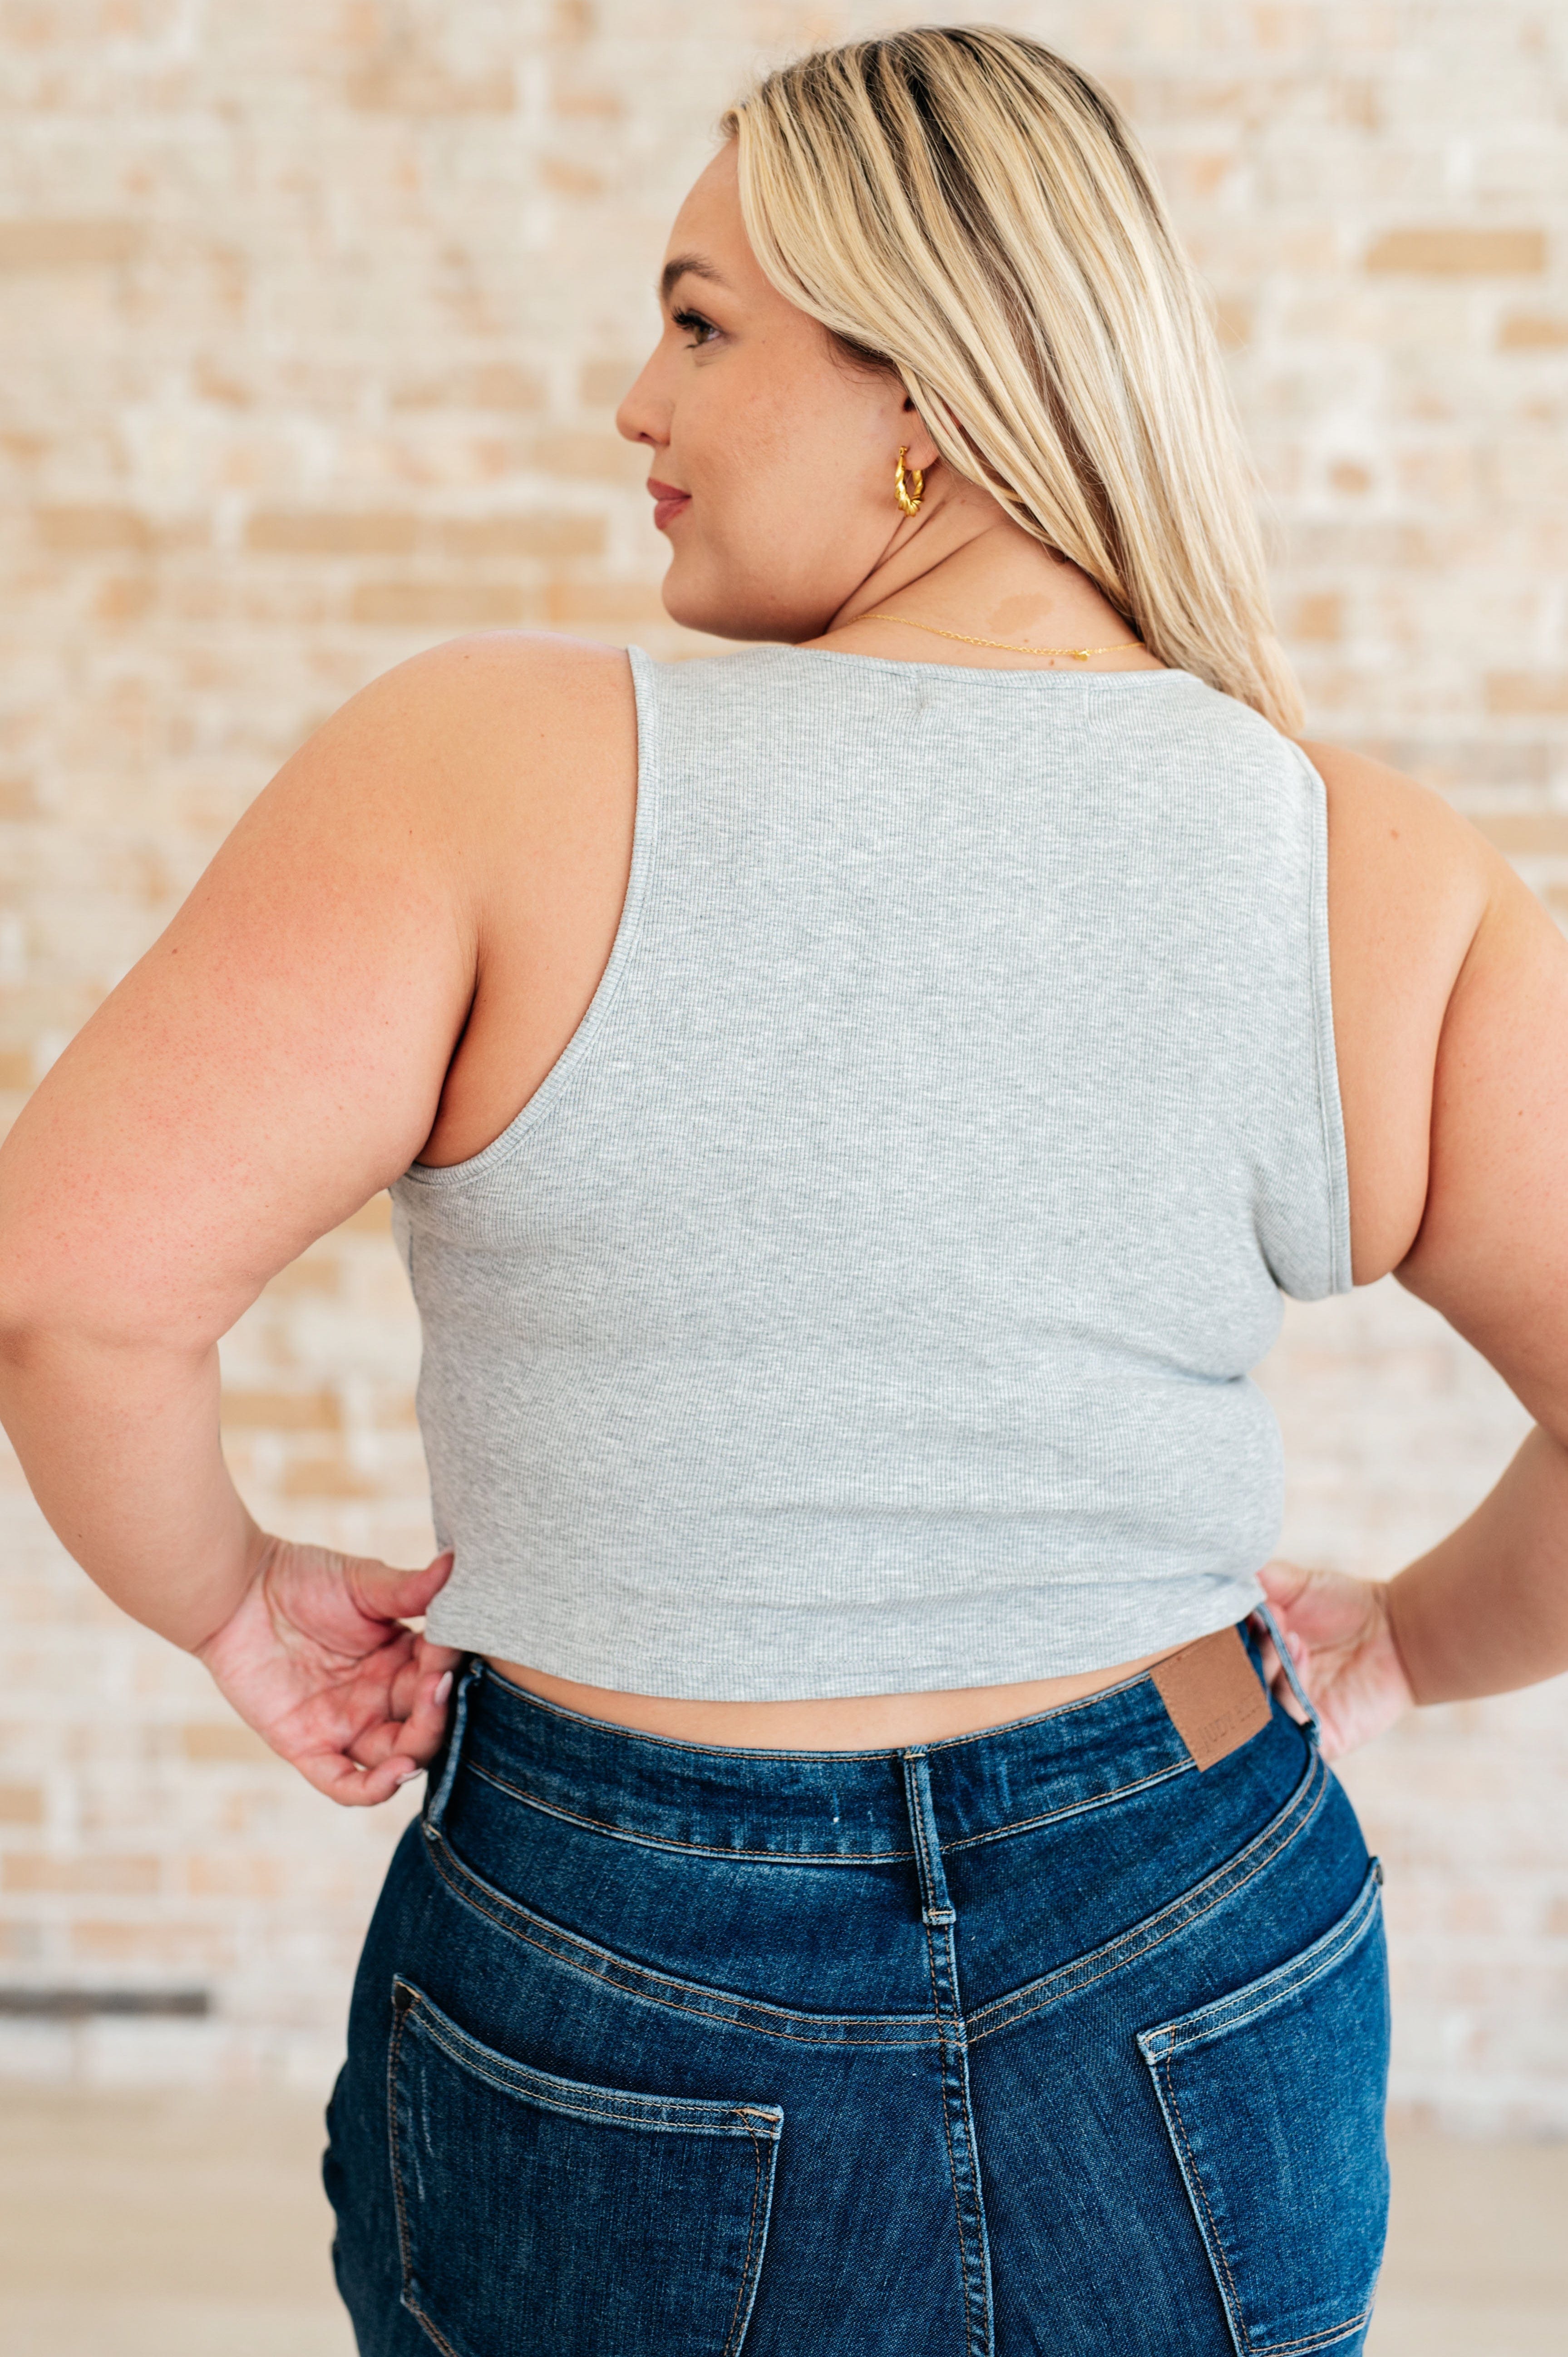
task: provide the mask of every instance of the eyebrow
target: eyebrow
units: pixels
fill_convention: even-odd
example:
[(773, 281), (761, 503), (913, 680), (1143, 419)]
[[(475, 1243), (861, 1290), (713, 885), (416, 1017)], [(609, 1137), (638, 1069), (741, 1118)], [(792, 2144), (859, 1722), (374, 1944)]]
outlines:
[(667, 306), (677, 282), (684, 274), (693, 274), (725, 287), (727, 284), (721, 273), (700, 254), (691, 253), (673, 257), (663, 266), (656, 290), (660, 306)]

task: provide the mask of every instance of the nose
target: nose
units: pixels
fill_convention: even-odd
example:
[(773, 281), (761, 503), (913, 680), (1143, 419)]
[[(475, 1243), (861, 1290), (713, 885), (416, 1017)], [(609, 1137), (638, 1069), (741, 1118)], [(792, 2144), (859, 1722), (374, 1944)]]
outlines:
[(646, 364), (617, 409), (615, 424), (620, 436), (630, 442), (647, 444), (656, 447), (665, 447), (669, 442), (671, 405), (667, 397), (661, 398), (656, 380), (659, 356), (656, 351)]

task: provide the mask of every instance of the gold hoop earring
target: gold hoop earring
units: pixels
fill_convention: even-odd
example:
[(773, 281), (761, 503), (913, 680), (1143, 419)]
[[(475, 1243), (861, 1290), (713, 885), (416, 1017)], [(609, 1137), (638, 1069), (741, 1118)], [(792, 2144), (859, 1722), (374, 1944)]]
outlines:
[(906, 470), (905, 462), (908, 446), (901, 446), (898, 452), (895, 476), (895, 490), (897, 503), (906, 515), (912, 517), (918, 513), (923, 498), (924, 485), (923, 470), (918, 468)]

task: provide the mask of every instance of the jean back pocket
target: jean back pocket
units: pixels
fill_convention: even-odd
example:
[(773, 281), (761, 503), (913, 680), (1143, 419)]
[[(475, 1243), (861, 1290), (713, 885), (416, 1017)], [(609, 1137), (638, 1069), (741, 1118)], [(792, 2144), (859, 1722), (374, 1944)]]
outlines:
[(1359, 2352), (1369, 2324), (1386, 2229), (1388, 2192), (1384, 2129), (1389, 2024), (1379, 1868), (1374, 1865), (1348, 1914), (1310, 1948), (1258, 1981), (1191, 2014), (1143, 2033), (1138, 2042), (1153, 2075), (1169, 2135), (1240, 2357), (1316, 2357), (1316, 2352)]
[(777, 2106), (654, 2096), (577, 2083), (521, 2064), (471, 2039), (410, 1984), (398, 1980), (389, 2083), (392, 2154), (405, 2305), (447, 2357), (736, 2357), (745, 2336), (759, 2276), (783, 2114)]

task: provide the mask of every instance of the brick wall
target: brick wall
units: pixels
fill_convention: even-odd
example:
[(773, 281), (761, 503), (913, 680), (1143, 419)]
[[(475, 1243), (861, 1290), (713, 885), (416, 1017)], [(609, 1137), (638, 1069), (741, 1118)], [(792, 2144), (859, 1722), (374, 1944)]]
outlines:
[[(663, 619), (639, 461), (615, 440), (611, 412), (652, 329), (648, 285), (672, 205), (703, 156), (710, 122), (755, 62), (877, 24), (872, 12), (779, 0), (328, 0), (243, 9), (178, 0), (16, 0), (0, 14), (6, 135), (0, 148), (0, 548), (8, 636), (0, 688), (0, 1080), (12, 1106), (165, 920), (246, 802), (303, 734), (362, 682), (421, 645), (471, 626), (545, 624), (677, 653), (700, 644)], [(975, 15), (1032, 29), (1103, 75), (1133, 106), (1219, 306), (1235, 382), (1266, 487), (1279, 608), (1321, 735), (1382, 750), (1453, 796), (1568, 914), (1568, 20), (1544, 0), (1299, 0), (1007, 6)], [(336, 2046), (355, 1943), (405, 1803), (371, 1820), (333, 1812), (259, 1749), (189, 1663), (120, 1618), (65, 1561), (7, 1469), (0, 1686), (0, 2068), (55, 2074), (323, 2077)], [(1474, 2122), (1568, 2126), (1568, 1716), (1560, 1686), (1422, 1718), (1352, 1764), (1348, 1777), (1385, 1858), (1401, 2009), (1398, 2093)], [(228, 1438), (246, 1495), (273, 1526), (413, 1562), (430, 1544), (409, 1394), (417, 1340), (378, 1205), (282, 1275), (225, 1347)], [(1392, 1285), (1291, 1317), (1267, 1375), (1293, 1449), (1289, 1551), (1381, 1573), (1465, 1512), (1507, 1458), (1524, 1419), (1489, 1371)], [(115, 1991), (124, 2011), (41, 2019), (3, 2008), (48, 1989)]]

